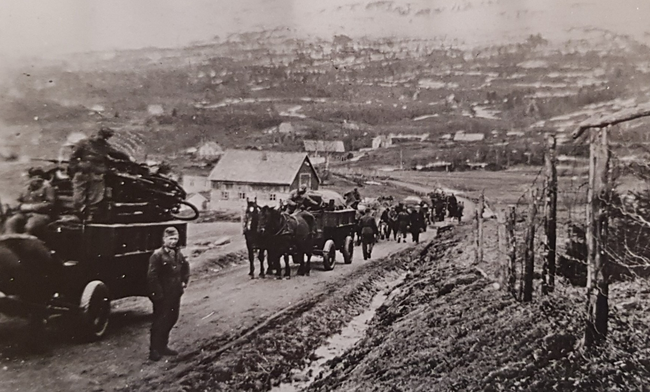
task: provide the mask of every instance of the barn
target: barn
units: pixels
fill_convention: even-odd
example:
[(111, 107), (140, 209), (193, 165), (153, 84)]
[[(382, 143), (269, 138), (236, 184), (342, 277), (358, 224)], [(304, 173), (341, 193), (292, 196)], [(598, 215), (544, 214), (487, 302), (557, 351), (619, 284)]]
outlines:
[(317, 190), (320, 184), (320, 179), (306, 153), (260, 151), (250, 150), (227, 150), (209, 175), (209, 179), (211, 183), (210, 204), (210, 210), (225, 210), (241, 209), (245, 204), (247, 198), (253, 199), (257, 197), (258, 205), (278, 205), (279, 201), (287, 199), (291, 191), (304, 184), (311, 190)]

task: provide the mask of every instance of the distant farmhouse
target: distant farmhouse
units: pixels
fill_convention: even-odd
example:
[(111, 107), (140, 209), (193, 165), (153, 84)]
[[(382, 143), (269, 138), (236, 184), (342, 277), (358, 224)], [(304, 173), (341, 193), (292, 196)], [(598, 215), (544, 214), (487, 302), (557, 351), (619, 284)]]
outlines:
[(405, 134), (401, 133), (397, 134), (391, 133), (388, 136), (390, 140), (390, 144), (396, 144), (415, 141), (423, 142), (428, 139), (429, 135), (428, 133), (422, 134)]
[(457, 131), (454, 136), (453, 140), (457, 142), (476, 142), (484, 140), (485, 135), (482, 133), (465, 133), (465, 131)]
[(224, 152), (221, 146), (217, 143), (213, 141), (209, 141), (204, 143), (197, 148), (195, 154), (197, 158), (204, 159), (214, 159), (220, 157)]
[(392, 144), (392, 140), (389, 136), (385, 135), (379, 135), (372, 139), (372, 149), (386, 148), (391, 146)]
[(187, 194), (192, 194), (200, 192), (210, 191), (211, 187), (211, 184), (208, 178), (209, 174), (209, 170), (189, 170), (187, 169), (183, 171), (182, 178), (182, 186)]
[(346, 156), (346, 150), (343, 141), (306, 140), (305, 140), (303, 141), (305, 152), (307, 152), (314, 163), (322, 161), (328, 158), (332, 158), (336, 160), (344, 160)]
[(209, 191), (204, 192), (200, 192), (191, 194), (188, 194), (186, 201), (196, 207), (200, 211), (204, 211), (208, 209), (209, 205)]
[(276, 206), (280, 200), (287, 200), (291, 191), (305, 185), (310, 189), (315, 190), (319, 188), (320, 179), (306, 153), (278, 152), (247, 150), (226, 150), (220, 160), (209, 175), (209, 179), (211, 183), (210, 202), (210, 209), (216, 210), (223, 209), (240, 209), (244, 207), (247, 198), (252, 199), (257, 198), (258, 204)]

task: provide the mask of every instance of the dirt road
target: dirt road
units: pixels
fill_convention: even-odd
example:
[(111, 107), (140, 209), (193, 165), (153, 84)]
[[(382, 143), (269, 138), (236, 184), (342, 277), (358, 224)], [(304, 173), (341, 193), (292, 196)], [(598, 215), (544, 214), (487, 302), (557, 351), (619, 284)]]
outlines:
[[(130, 298), (114, 302), (109, 335), (100, 342), (88, 344), (77, 343), (69, 328), (61, 322), (54, 322), (48, 332), (48, 345), (45, 352), (29, 354), (25, 352), (25, 322), (17, 319), (0, 318), (0, 391), (110, 391), (123, 389), (134, 383), (140, 383), (180, 365), (180, 361), (152, 363), (147, 360), (151, 305), (146, 298)], [(334, 271), (324, 272), (318, 256), (314, 258), (312, 275), (308, 277), (295, 277), (296, 265), (292, 267), (293, 277), (289, 280), (263, 279), (251, 280), (247, 275), (248, 265), (240, 265), (217, 274), (208, 272), (202, 276), (194, 276), (182, 301), (181, 318), (172, 333), (171, 345), (182, 353), (192, 352), (207, 342), (223, 335), (231, 335), (254, 326), (280, 310), (310, 296), (315, 296), (351, 273), (372, 261), (364, 261), (357, 246), (352, 265), (343, 265), (341, 255), (337, 253), (337, 265)], [(191, 263), (196, 266), (205, 264), (211, 258), (243, 248), (243, 243), (238, 235), (226, 246), (205, 252)], [(373, 253), (373, 259), (382, 258), (411, 246), (413, 243), (380, 242)], [(193, 227), (197, 238), (211, 239), (204, 227)], [(222, 235), (236, 232), (234, 224), (221, 226)], [(421, 240), (426, 241), (433, 237), (435, 230), (430, 230), (422, 235)]]

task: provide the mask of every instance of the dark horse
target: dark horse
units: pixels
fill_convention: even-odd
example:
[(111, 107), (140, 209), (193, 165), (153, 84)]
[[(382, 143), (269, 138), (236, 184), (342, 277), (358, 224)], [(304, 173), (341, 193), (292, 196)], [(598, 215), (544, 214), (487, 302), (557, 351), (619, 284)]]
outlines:
[[(267, 206), (263, 206), (260, 211), (260, 216), (258, 226), (258, 232), (264, 242), (268, 244), (267, 249), (269, 261), (269, 265), (277, 265), (276, 273), (279, 278), (281, 276), (280, 263), (280, 257), (287, 254), (292, 253), (294, 262), (297, 260), (300, 264), (298, 275), (309, 275), (311, 267), (310, 261), (313, 248), (313, 237), (312, 233), (315, 223), (314, 217), (308, 212), (304, 211), (300, 211), (292, 215), (288, 214)], [(285, 257), (285, 276), (290, 277), (290, 268), (287, 257)], [(305, 254), (308, 258), (305, 266)]]
[(260, 263), (260, 277), (265, 277), (264, 262), (264, 258), (265, 248), (262, 243), (260, 236), (257, 231), (258, 227), (260, 207), (257, 205), (256, 201), (251, 201), (247, 199), (247, 205), (246, 210), (242, 219), (243, 229), (243, 233), (245, 237), (246, 245), (248, 253), (249, 265), (249, 277), (254, 278), (255, 267), (254, 262), (256, 249), (258, 252), (258, 259)]

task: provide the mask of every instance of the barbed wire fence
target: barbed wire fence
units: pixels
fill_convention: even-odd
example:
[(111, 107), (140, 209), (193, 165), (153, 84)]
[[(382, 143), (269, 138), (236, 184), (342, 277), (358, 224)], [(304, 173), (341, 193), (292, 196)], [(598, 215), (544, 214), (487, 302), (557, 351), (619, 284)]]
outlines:
[[(497, 276), (503, 288), (511, 293), (518, 301), (527, 302), (532, 300), (534, 293), (545, 295), (555, 292), (555, 276), (562, 276), (573, 286), (586, 288), (587, 307), (581, 315), (586, 321), (584, 344), (589, 347), (604, 341), (607, 335), (607, 316), (617, 318), (616, 309), (608, 304), (610, 282), (631, 279), (647, 281), (650, 274), (650, 164), (636, 154), (640, 149), (646, 156), (650, 155), (650, 149), (636, 143), (609, 143), (608, 132), (613, 126), (631, 116), (627, 112), (614, 119), (606, 118), (597, 123), (581, 124), (582, 132), (590, 130), (588, 138), (575, 143), (574, 150), (582, 143), (589, 143), (591, 152), (588, 162), (573, 160), (572, 167), (564, 167), (558, 182), (555, 138), (549, 135), (547, 149), (547, 165), (541, 169), (515, 203), (497, 211), (497, 240), (496, 249), (499, 265)], [(479, 198), (475, 219), (476, 261), (481, 263), (483, 252), (483, 198)], [(534, 291), (533, 281), (541, 282)], [(557, 296), (567, 292), (563, 287)]]

